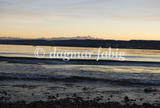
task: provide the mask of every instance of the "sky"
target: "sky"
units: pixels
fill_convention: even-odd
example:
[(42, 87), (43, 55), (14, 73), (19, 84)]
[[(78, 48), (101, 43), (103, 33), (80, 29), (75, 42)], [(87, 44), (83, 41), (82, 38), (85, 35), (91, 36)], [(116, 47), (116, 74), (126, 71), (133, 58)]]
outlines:
[(130, 40), (134, 39), (139, 40), (137, 39), (146, 40), (160, 40), (160, 0), (0, 0), (0, 37), (9, 37), (32, 38), (46, 38), (63, 37), (86, 36), (90, 35), (90, 36), (98, 38), (120, 40)]

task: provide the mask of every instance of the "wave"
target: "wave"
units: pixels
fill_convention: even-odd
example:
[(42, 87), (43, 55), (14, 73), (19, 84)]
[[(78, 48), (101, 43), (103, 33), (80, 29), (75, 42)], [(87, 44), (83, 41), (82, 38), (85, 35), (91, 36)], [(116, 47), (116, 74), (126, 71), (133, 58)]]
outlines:
[(121, 85), (128, 85), (126, 86), (131, 85), (155, 85), (159, 86), (160, 84), (160, 80), (156, 80), (136, 79), (109, 79), (99, 78), (93, 77), (77, 76), (56, 76), (46, 75), (32, 74), (28, 74), (12, 73), (0, 73), (0, 80), (26, 80), (31, 81), (29, 80), (44, 81), (56, 81), (73, 82), (78, 82), (89, 81), (93, 82), (97, 81), (107, 83), (111, 83)]

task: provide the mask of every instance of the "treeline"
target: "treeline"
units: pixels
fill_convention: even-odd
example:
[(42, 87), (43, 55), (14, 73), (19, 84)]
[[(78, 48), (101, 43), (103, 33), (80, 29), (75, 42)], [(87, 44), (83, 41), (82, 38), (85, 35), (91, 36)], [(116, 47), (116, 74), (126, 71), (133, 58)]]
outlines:
[(133, 40), (129, 41), (111, 40), (52, 40), (36, 39), (30, 39), (26, 40), (28, 39), (16, 40), (2, 40), (1, 38), (0, 43), (0, 44), (4, 44), (19, 45), (31, 45), (38, 46), (36, 45), (51, 46), (63, 46), (80, 47), (100, 47), (109, 48), (107, 47), (116, 48), (120, 48), (137, 49), (155, 49), (160, 50), (160, 41), (144, 40)]

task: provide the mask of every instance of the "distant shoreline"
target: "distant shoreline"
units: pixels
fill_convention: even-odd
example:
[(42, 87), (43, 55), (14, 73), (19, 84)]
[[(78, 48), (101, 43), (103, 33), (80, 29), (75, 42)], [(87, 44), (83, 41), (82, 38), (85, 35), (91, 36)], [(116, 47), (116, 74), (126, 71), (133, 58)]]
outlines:
[(114, 40), (92, 40), (88, 39), (84, 40), (79, 40), (75, 39), (69, 40), (53, 40), (37, 39), (16, 39), (18, 40), (12, 39), (7, 40), (5, 39), (0, 39), (0, 44), (13, 45), (25, 45), (42, 46), (55, 46), (78, 47), (91, 47), (96, 48), (100, 47), (107, 48), (111, 47), (112, 48), (116, 48), (133, 49), (145, 49), (160, 50), (160, 41), (146, 40), (132, 40), (128, 41)]

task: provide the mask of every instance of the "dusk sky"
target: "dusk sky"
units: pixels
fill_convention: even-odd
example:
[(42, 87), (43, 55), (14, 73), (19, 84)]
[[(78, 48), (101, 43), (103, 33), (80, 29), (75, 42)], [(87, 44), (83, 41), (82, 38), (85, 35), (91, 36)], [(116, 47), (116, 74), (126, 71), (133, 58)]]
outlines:
[(139, 39), (154, 40), (160, 40), (160, 0), (0, 0), (0, 37), (10, 37), (33, 38), (42, 38), (63, 37), (84, 36), (88, 36), (88, 35), (99, 38), (121, 40)]

